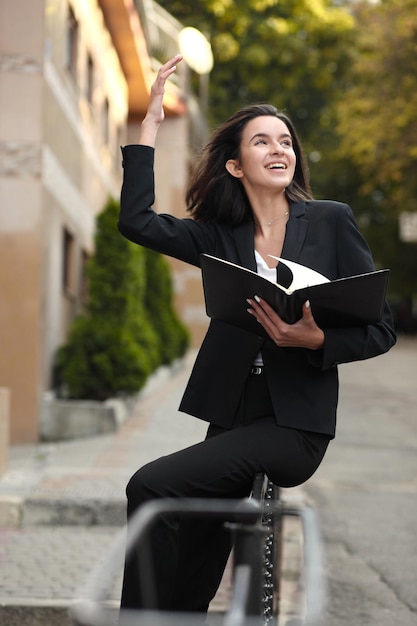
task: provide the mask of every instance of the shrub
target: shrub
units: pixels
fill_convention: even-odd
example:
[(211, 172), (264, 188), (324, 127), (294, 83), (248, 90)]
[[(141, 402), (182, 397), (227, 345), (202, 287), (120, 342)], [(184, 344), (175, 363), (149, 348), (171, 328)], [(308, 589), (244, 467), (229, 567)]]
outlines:
[(146, 251), (122, 237), (116, 228), (119, 206), (114, 200), (109, 200), (105, 208), (98, 218), (95, 240), (95, 254), (91, 259), (87, 269), (89, 297), (85, 312), (74, 320), (67, 343), (57, 351), (54, 375), (54, 385), (59, 394), (63, 392), (71, 398), (103, 400), (111, 396), (131, 394), (140, 390), (149, 375), (160, 363), (160, 340), (152, 325), (145, 305), (146, 279)]
[(162, 364), (169, 364), (175, 359), (184, 355), (189, 345), (190, 340), (188, 331), (178, 317), (173, 306), (173, 294), (171, 274), (169, 265), (165, 257), (151, 250), (145, 250), (146, 278), (145, 305), (158, 338), (160, 362)]

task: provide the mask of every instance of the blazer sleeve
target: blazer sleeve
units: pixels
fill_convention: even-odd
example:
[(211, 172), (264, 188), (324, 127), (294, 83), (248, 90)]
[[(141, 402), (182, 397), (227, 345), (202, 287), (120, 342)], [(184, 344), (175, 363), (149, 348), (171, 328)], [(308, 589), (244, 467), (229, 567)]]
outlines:
[(129, 145), (122, 148), (123, 162), (123, 179), (118, 226), (120, 233), (133, 242), (196, 266), (200, 266), (200, 254), (205, 251), (213, 250), (215, 246), (215, 232), (209, 225), (199, 223), (189, 218), (180, 218), (164, 213), (159, 214), (153, 208), (155, 200), (154, 183), (154, 149), (150, 147), (141, 145)]
[[(343, 328), (324, 328), (325, 339), (324, 348), (316, 353), (311, 353), (309, 359), (323, 369), (328, 369), (338, 364), (371, 358), (387, 352), (396, 342), (396, 338), (391, 311), (386, 301), (382, 319), (377, 323), (363, 327)], [(351, 208), (347, 205), (340, 204), (336, 223), (335, 238), (337, 261), (337, 277), (345, 277), (376, 270), (369, 246), (359, 231)]]

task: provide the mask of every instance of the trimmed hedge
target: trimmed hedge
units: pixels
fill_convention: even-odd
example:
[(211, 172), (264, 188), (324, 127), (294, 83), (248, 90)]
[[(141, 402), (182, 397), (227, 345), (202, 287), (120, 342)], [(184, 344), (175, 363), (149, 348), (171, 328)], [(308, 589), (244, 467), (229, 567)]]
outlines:
[(146, 248), (145, 253), (146, 279), (145, 306), (151, 318), (153, 327), (157, 334), (160, 364), (168, 364), (185, 353), (189, 345), (190, 339), (188, 331), (179, 319), (173, 307), (173, 292), (170, 268), (166, 258), (154, 251)]
[(104, 400), (110, 397), (134, 394), (142, 388), (150, 374), (162, 363), (167, 364), (184, 354), (189, 344), (188, 333), (174, 312), (172, 304), (172, 289), (168, 263), (162, 256), (132, 243), (121, 236), (116, 227), (119, 211), (119, 204), (111, 198), (98, 218), (95, 240), (95, 254), (90, 260), (87, 269), (89, 296), (85, 312), (73, 321), (66, 344), (57, 350), (54, 371), (54, 387), (58, 395), (76, 399)]

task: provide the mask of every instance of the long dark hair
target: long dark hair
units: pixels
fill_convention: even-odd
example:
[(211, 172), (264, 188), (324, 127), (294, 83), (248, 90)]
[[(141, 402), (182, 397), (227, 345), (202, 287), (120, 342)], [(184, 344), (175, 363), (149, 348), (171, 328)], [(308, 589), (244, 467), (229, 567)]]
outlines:
[(270, 104), (252, 104), (238, 111), (216, 129), (208, 143), (203, 150), (199, 160), (193, 171), (186, 196), (187, 209), (193, 218), (198, 221), (223, 223), (235, 226), (252, 219), (252, 211), (245, 190), (239, 179), (234, 177), (227, 172), (225, 165), (229, 159), (239, 159), (240, 153), (240, 146), (243, 130), (249, 121), (260, 116), (275, 116), (285, 123), (290, 132), (296, 157), (296, 166), (294, 176), (292, 181), (285, 191), (288, 201), (311, 200), (312, 196), (309, 183), (309, 175), (305, 157), (294, 126), (289, 118)]

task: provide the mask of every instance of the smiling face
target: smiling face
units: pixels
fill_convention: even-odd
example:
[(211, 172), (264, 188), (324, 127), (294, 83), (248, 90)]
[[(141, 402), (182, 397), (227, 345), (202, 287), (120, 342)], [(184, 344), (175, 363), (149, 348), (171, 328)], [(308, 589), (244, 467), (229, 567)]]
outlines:
[(231, 159), (226, 163), (226, 167), (230, 174), (241, 179), (242, 183), (246, 189), (270, 189), (278, 191), (284, 190), (291, 182), (295, 173), (296, 159), (291, 134), (285, 123), (277, 117), (267, 115), (257, 117), (249, 121), (243, 130), (240, 146), (240, 154), (238, 159)]

